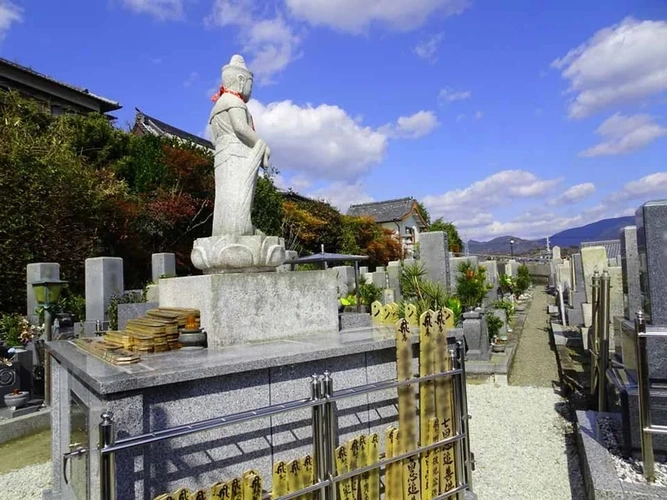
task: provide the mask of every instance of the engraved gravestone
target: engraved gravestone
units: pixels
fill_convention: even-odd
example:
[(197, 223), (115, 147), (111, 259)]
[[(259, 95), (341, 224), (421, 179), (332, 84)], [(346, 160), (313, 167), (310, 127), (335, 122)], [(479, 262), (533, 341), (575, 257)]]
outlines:
[(640, 285), (639, 260), (637, 244), (637, 226), (626, 226), (620, 230), (621, 252), (621, 262), (623, 281), (624, 307), (624, 316), (632, 321), (636, 312), (642, 307), (642, 303)]
[[(637, 245), (639, 260), (640, 286), (643, 302), (642, 306), (649, 322), (656, 326), (667, 326), (667, 200), (647, 202), (636, 211)], [(667, 379), (667, 343), (665, 338), (647, 338), (647, 345), (649, 372), (655, 378)]]

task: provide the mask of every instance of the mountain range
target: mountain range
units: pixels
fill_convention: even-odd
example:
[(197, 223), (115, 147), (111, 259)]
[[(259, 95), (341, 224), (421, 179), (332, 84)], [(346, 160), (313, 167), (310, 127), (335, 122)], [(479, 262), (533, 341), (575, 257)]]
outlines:
[[(578, 247), (581, 242), (592, 241), (612, 240), (619, 239), (619, 230), (626, 226), (635, 224), (634, 216), (621, 217), (605, 219), (579, 227), (569, 229), (556, 233), (549, 238), (551, 247), (558, 246), (562, 248), (573, 247)], [(489, 241), (484, 242), (473, 240), (468, 240), (468, 250), (471, 255), (492, 255), (499, 254), (508, 255), (512, 250), (515, 255), (533, 253), (540, 249), (546, 249), (546, 238), (535, 240), (527, 240), (509, 235), (495, 238)], [(510, 240), (515, 240), (512, 246)]]

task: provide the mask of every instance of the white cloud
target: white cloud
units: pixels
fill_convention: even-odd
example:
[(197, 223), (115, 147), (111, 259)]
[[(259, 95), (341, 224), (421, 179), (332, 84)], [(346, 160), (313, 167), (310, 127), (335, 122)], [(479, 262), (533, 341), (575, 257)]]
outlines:
[(569, 116), (577, 119), (586, 117), (610, 106), (640, 99), (664, 92), (667, 88), (667, 21), (641, 21), (628, 17), (618, 24), (602, 29), (581, 45), (569, 51), (567, 55), (552, 62), (552, 67), (562, 70), (562, 76), (570, 81), (568, 92), (576, 94), (569, 106)]
[(643, 177), (637, 180), (626, 183), (620, 191), (611, 195), (610, 199), (616, 202), (620, 201), (635, 200), (641, 198), (646, 199), (656, 197), (665, 198), (667, 193), (667, 172), (657, 172)]
[(286, 0), (286, 4), (292, 15), (308, 22), (313, 25), (325, 25), (345, 32), (360, 33), (372, 23), (381, 23), (397, 30), (408, 30), (421, 26), (427, 18), (436, 12), (440, 12), (444, 15), (457, 15), (470, 6), (470, 0), (334, 0)]
[(458, 122), (462, 121), (465, 117), (465, 114), (461, 114), (457, 115), (457, 116), (455, 121)]
[(513, 200), (543, 196), (561, 182), (561, 179), (540, 179), (533, 173), (523, 170), (505, 170), (496, 173), (480, 181), (475, 182), (466, 188), (452, 190), (440, 195), (431, 195), (424, 197), (423, 202), (435, 218), (442, 216), (446, 219), (454, 219), (458, 221), (462, 221), (488, 211), (488, 209), (511, 203)]
[(361, 181), (353, 183), (348, 183), (336, 181), (323, 188), (308, 193), (309, 197), (317, 199), (323, 199), (339, 209), (342, 213), (346, 213), (350, 205), (375, 201), (366, 191), (365, 187)]
[(4, 39), (7, 33), (13, 24), (22, 22), (23, 18), (23, 9), (9, 0), (0, 0), (0, 40)]
[(591, 157), (603, 155), (614, 155), (627, 153), (642, 148), (661, 136), (667, 135), (667, 128), (661, 126), (654, 122), (651, 116), (644, 114), (637, 114), (630, 116), (626, 116), (616, 113), (601, 124), (596, 131), (604, 140), (600, 143), (583, 151), (579, 155), (585, 157)]
[(441, 42), (443, 37), (443, 33), (438, 33), (423, 41), (418, 44), (414, 49), (417, 56), (428, 61), (433, 62), (438, 59), (437, 58), (436, 54)]
[(439, 93), (438, 100), (442, 102), (451, 102), (461, 100), (465, 100), (470, 98), (472, 94), (471, 90), (456, 91), (450, 88), (442, 88)]
[(574, 185), (572, 186), (556, 197), (549, 200), (548, 205), (553, 206), (577, 202), (594, 194), (596, 190), (595, 185), (591, 182)]
[(383, 133), (389, 137), (396, 138), (407, 138), (414, 139), (422, 137), (432, 132), (439, 124), (435, 114), (431, 111), (424, 111), (422, 110), (410, 116), (398, 118), (395, 124), (388, 124), (380, 128), (379, 132)]
[(183, 0), (122, 0), (125, 6), (138, 13), (147, 14), (159, 20), (177, 20), (182, 19), (184, 15)]
[[(491, 213), (493, 209), (501, 207), (497, 199), (475, 204), (468, 201), (473, 195), (462, 196), (460, 200), (451, 197), (451, 203), (434, 208), (425, 202), (433, 217), (443, 215), (447, 219), (453, 220), (457, 226), (466, 229), (466, 237), (478, 240), (487, 240), (501, 236), (516, 236), (528, 239), (542, 238), (566, 229), (582, 226), (602, 219), (633, 215), (637, 207), (650, 199), (664, 198), (667, 191), (667, 171), (653, 173), (623, 185), (621, 189), (606, 196), (597, 204), (589, 208), (570, 210), (571, 215), (564, 209), (547, 209), (544, 203), (525, 211), (509, 220), (501, 221), (497, 215)], [(571, 187), (555, 199), (570, 200), (570, 206), (595, 193), (595, 186), (591, 183), (583, 183)], [(483, 197), (487, 189), (471, 189), (474, 185), (462, 191), (476, 191)], [(505, 204), (511, 204), (515, 198), (510, 193), (505, 198)], [(546, 206), (553, 206), (558, 203), (548, 202)], [(437, 212), (441, 208), (446, 208), (446, 212)]]
[(183, 84), (185, 88), (189, 87), (199, 80), (199, 75), (198, 73), (193, 71), (189, 75)]
[(383, 159), (387, 146), (388, 140), (386, 135), (370, 127), (364, 126), (337, 106), (322, 104), (316, 107), (308, 105), (302, 107), (290, 101), (275, 102), (265, 105), (255, 100), (251, 100), (249, 105), (258, 133), (268, 144), (272, 152), (272, 161), (279, 170), (289, 170), (311, 178), (322, 178), (332, 180), (354, 180)]
[(260, 82), (265, 84), (272, 83), (272, 78), (300, 56), (299, 48), (302, 40), (281, 14), (277, 13), (268, 17), (261, 4), (248, 0), (215, 0), (212, 12), (206, 19), (207, 25), (224, 27), (229, 26), (236, 26), (240, 31), (239, 36), (242, 52), (250, 54), (251, 58), (248, 64), (249, 68)]
[(484, 114), (482, 111), (478, 110), (475, 114), (474, 117), (475, 121), (477, 121), (483, 118)]

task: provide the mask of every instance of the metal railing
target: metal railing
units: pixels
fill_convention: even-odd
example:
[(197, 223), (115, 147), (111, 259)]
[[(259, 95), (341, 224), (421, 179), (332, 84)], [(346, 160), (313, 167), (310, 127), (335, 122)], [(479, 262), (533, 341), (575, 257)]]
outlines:
[(637, 380), (639, 407), (640, 434), (643, 468), (644, 476), (649, 483), (655, 481), (655, 461), (653, 445), (653, 434), (667, 435), (667, 426), (652, 424), (651, 419), (650, 388), (650, 378), (647, 357), (647, 338), (652, 337), (663, 337), (667, 342), (667, 330), (652, 329), (647, 333), (646, 322), (643, 311), (637, 311), (635, 322), (635, 336)]
[(595, 270), (592, 279), (592, 325), (589, 335), (588, 347), (591, 357), (590, 370), (590, 393), (591, 397), (597, 396), (597, 411), (603, 412), (607, 410), (607, 395), (606, 374), (609, 363), (609, 338), (610, 316), (610, 277), (608, 272), (604, 271), (602, 276)]
[[(390, 380), (334, 391), (332, 375), (327, 371), (321, 376), (313, 375), (311, 381), (311, 397), (309, 398), (219, 417), (139, 435), (115, 439), (116, 431), (112, 412), (103, 413), (99, 429), (100, 479), (100, 496), (102, 500), (116, 500), (116, 483), (115, 454), (121, 451), (183, 436), (307, 408), (312, 408), (313, 459), (315, 463), (316, 475), (314, 484), (271, 500), (288, 500), (316, 491), (318, 500), (335, 500), (337, 496), (336, 486), (339, 482), (414, 456), (418, 456), (432, 450), (453, 445), (456, 476), (455, 487), (431, 499), (442, 500), (452, 497), (463, 500), (465, 490), (472, 489), (472, 478), (473, 462), (470, 450), (465, 369), (465, 349), (462, 341), (457, 341), (449, 353), (453, 369), (426, 376), (418, 376), (404, 381)], [(335, 452), (338, 438), (336, 402), (342, 399), (429, 381), (446, 377), (452, 379), (453, 393), (453, 435), (428, 445), (424, 444), (411, 451), (390, 458), (382, 454), (379, 461), (343, 474), (336, 475)]]

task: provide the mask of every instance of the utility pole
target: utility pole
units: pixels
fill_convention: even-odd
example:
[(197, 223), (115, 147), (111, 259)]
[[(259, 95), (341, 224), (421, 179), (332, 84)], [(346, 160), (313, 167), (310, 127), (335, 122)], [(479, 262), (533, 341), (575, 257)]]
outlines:
[(548, 235), (546, 238), (546, 246), (547, 254), (551, 253), (550, 252), (550, 239)]

